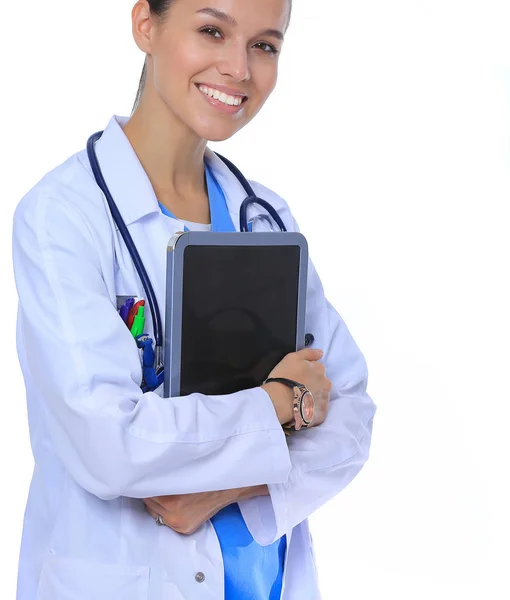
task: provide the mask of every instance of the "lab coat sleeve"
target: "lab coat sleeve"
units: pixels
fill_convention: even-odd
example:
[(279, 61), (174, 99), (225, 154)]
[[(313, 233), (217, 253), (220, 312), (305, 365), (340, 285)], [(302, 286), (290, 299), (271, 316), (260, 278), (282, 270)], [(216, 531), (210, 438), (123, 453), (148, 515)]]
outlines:
[(142, 393), (140, 389), (141, 369), (136, 344), (108, 295), (95, 239), (96, 233), (83, 210), (59, 197), (38, 194), (26, 195), (15, 210), (13, 233), (13, 261), (19, 300), (20, 361), (44, 408), (45, 424), (56, 452), (71, 476), (86, 490), (105, 500), (123, 496), (138, 498), (236, 488), (286, 481), (291, 467), (288, 447), (271, 400), (264, 390), (257, 388), (227, 395), (207, 396), (197, 393), (184, 397), (162, 398), (154, 392)]
[[(282, 483), (268, 483), (269, 495), (239, 501), (240, 509), (250, 533), (259, 544), (266, 545), (273, 543), (344, 489), (355, 477), (368, 459), (371, 441), (372, 425), (376, 409), (375, 405), (366, 392), (367, 380), (367, 369), (365, 360), (341, 317), (325, 297), (322, 285), (313, 263), (309, 260), (307, 292), (306, 330), (316, 337), (313, 346), (324, 351), (323, 363), (326, 369), (326, 374), (333, 384), (326, 420), (319, 426), (291, 433), (288, 443), (292, 466), (288, 480)], [(283, 211), (288, 230), (299, 230), (289, 211)]]

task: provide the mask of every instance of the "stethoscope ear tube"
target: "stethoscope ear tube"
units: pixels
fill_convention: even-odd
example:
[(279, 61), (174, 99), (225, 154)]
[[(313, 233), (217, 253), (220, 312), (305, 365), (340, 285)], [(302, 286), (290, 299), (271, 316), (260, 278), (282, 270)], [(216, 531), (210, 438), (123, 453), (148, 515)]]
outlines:
[(100, 138), (103, 132), (99, 131), (88, 138), (87, 147), (88, 156), (94, 176), (98, 185), (104, 194), (108, 203), (113, 218), (122, 236), (128, 250), (131, 256), (136, 270), (140, 278), (146, 294), (152, 318), (155, 338), (156, 348), (162, 347), (162, 326), (159, 308), (154, 290), (139, 254), (130, 234), (110, 193), (102, 174), (96, 155), (94, 147), (95, 142)]

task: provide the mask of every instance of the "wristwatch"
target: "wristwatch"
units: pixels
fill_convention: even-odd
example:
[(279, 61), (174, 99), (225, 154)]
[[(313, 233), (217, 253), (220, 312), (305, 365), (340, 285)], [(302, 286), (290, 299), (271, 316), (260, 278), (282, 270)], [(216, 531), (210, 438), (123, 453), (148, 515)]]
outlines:
[(293, 409), (294, 413), (294, 421), (283, 425), (284, 429), (297, 431), (303, 428), (309, 427), (313, 419), (314, 411), (314, 399), (312, 394), (306, 386), (290, 379), (289, 378), (269, 378), (264, 381), (264, 384), (272, 382), (278, 382), (292, 388), (294, 393)]

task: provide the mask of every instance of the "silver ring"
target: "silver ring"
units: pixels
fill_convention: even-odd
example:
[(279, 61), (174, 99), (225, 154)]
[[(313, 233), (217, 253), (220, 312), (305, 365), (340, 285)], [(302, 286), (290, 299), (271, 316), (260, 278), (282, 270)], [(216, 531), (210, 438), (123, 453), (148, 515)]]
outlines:
[(155, 519), (156, 524), (159, 526), (164, 526), (165, 524), (160, 514), (159, 516), (159, 513)]

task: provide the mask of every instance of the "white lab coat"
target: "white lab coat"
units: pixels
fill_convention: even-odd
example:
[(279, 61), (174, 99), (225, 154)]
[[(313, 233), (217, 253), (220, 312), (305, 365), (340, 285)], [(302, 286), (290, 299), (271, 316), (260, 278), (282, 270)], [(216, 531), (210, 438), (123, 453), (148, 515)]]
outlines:
[[(315, 346), (325, 350), (326, 373), (333, 383), (328, 416), (323, 425), (286, 438), (267, 393), (259, 387), (230, 395), (209, 397), (196, 393), (187, 397), (163, 398), (161, 390), (143, 394), (140, 389), (141, 370), (137, 345), (116, 311), (116, 295), (146, 296), (129, 255), (93, 177), (85, 149), (46, 175), (19, 203), (14, 216), (13, 255), (19, 302), (17, 337), (19, 359), (26, 385), (30, 431), (35, 467), (26, 510), (19, 568), (17, 600), (219, 600), (225, 595), (222, 555), (216, 534), (210, 520), (189, 536), (156, 525), (140, 498), (269, 484), (270, 495), (239, 502), (249, 532), (264, 546), (288, 534), (283, 600), (314, 600), (320, 597), (307, 517), (342, 490), (360, 470), (368, 457), (375, 406), (366, 393), (366, 363), (339, 315), (327, 301), (313, 264), (309, 264), (306, 330), (315, 336)], [(128, 118), (113, 116), (96, 148), (102, 172), (148, 271), (160, 307), (164, 307), (166, 246), (171, 235), (179, 229), (178, 222), (162, 214), (149, 179), (120, 127)], [(205, 155), (225, 193), (233, 222), (238, 226), (239, 208), (245, 191), (219, 158), (208, 149)], [(273, 192), (253, 182), (255, 192), (275, 206), (289, 230), (298, 229), (287, 204)], [(248, 215), (256, 232), (273, 229), (262, 208), (252, 207)], [(153, 332), (149, 312), (145, 329)]]

